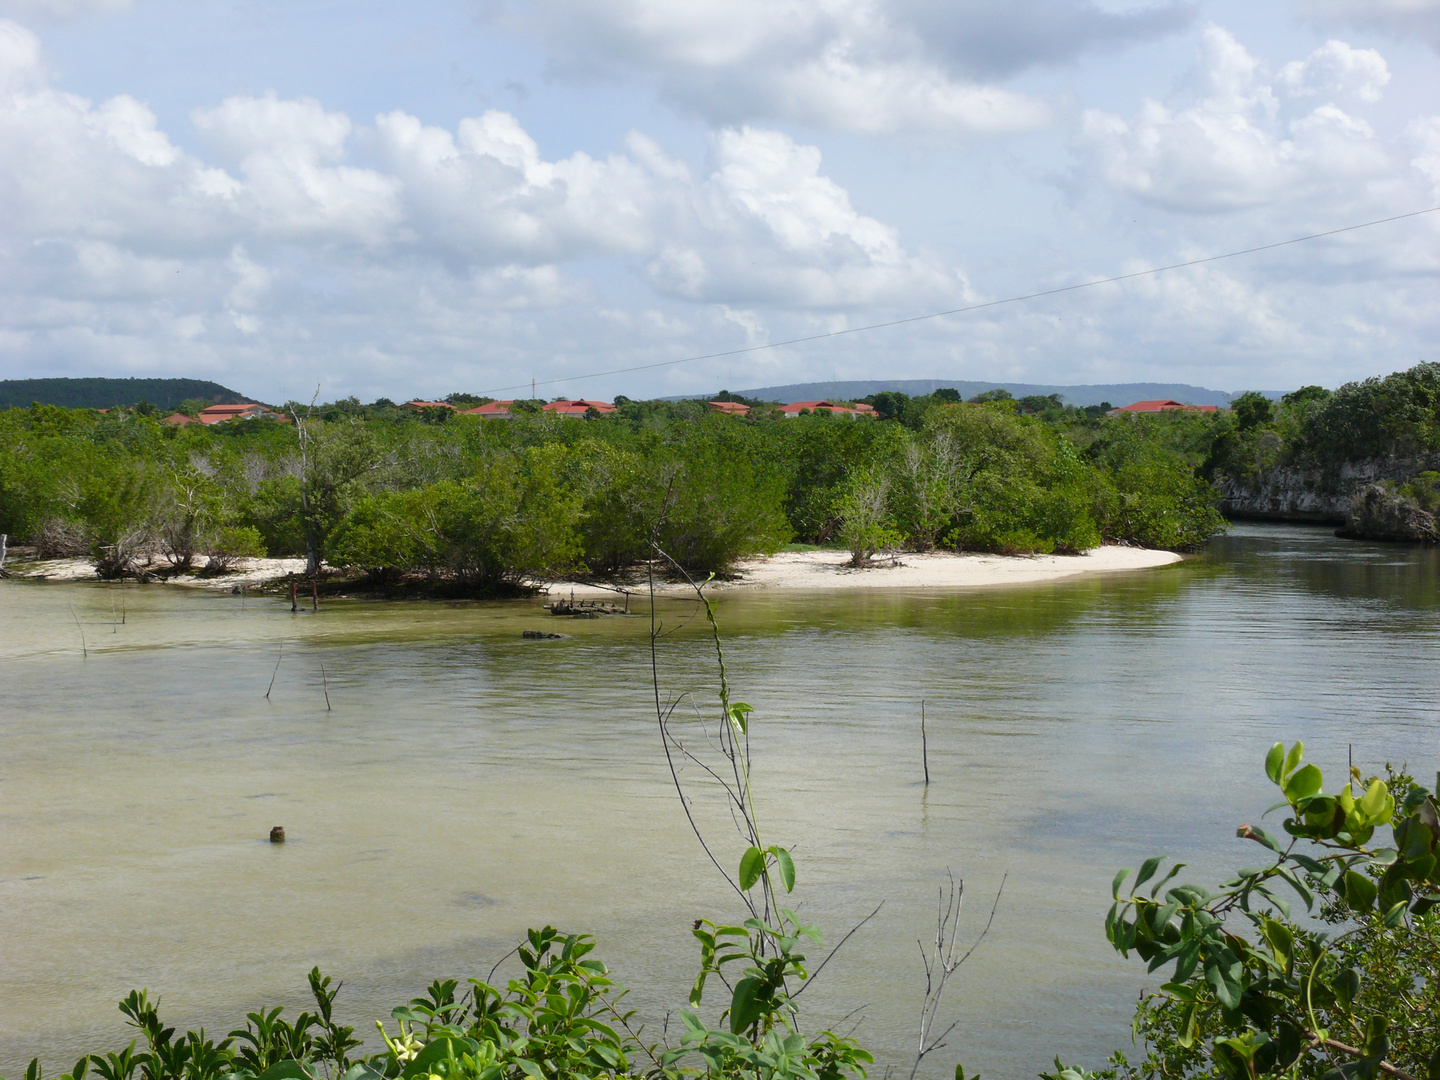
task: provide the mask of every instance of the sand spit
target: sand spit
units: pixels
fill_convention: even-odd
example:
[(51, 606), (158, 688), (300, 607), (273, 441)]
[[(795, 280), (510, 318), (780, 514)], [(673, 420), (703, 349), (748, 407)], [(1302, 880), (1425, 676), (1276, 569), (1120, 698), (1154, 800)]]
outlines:
[[(713, 592), (755, 589), (809, 591), (880, 588), (953, 589), (1042, 582), (1080, 575), (1141, 570), (1172, 564), (1182, 559), (1172, 552), (1107, 545), (1078, 556), (1009, 556), (939, 552), (903, 554), (894, 560), (878, 560), (875, 566), (859, 569), (848, 566), (848, 552), (833, 550), (790, 552), (739, 561), (736, 579), (712, 583)], [(213, 577), (181, 575), (163, 580), (168, 585), (230, 591), (243, 585), (253, 586), (305, 571), (304, 559), (240, 559), (232, 571)], [(12, 562), (6, 567), (14, 577), (69, 581), (96, 580), (93, 564), (84, 558)], [(549, 595), (591, 600), (613, 598), (622, 590), (585, 582), (564, 580), (535, 583)], [(657, 590), (671, 595), (689, 592), (689, 586), (667, 582)], [(645, 590), (643, 578), (625, 587), (632, 593)]]
[[(859, 569), (848, 566), (848, 552), (831, 550), (789, 552), (737, 562), (737, 579), (712, 583), (711, 591), (766, 589), (809, 591), (880, 588), (931, 589), (970, 588), (1041, 582), (1080, 575), (1149, 569), (1179, 562), (1182, 557), (1172, 552), (1108, 545), (1078, 556), (1009, 556), (939, 552), (900, 555), (894, 562), (879, 560), (875, 566)], [(615, 590), (584, 583), (567, 581), (547, 583), (548, 593), (586, 599), (614, 598)], [(660, 588), (666, 593), (689, 592), (688, 586), (668, 583)], [(631, 591), (644, 589), (643, 581)]]

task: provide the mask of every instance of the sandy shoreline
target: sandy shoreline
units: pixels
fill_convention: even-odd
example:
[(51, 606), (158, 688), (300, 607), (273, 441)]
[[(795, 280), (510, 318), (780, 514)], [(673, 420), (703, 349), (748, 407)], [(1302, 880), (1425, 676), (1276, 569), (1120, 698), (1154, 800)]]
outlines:
[[(1009, 556), (939, 552), (903, 554), (896, 561), (861, 569), (848, 567), (848, 552), (833, 550), (794, 552), (743, 560), (736, 564), (737, 579), (712, 583), (711, 591), (766, 590), (821, 591), (874, 588), (951, 589), (1034, 583), (1082, 575), (1142, 570), (1181, 562), (1181, 556), (1171, 552), (1108, 545), (1077, 556)], [(166, 580), (165, 584), (228, 591), (304, 572), (304, 559), (241, 559), (233, 572), (214, 577), (180, 576)], [(84, 558), (12, 562), (6, 567), (15, 578), (79, 581), (96, 580), (93, 564)], [(563, 580), (535, 583), (549, 595), (591, 599), (613, 598), (621, 590), (583, 582)], [(667, 594), (688, 593), (690, 587), (667, 582), (656, 589)], [(643, 591), (643, 583), (628, 586), (630, 592)]]
[[(1036, 583), (1081, 575), (1149, 569), (1179, 562), (1183, 557), (1173, 552), (1105, 545), (1079, 556), (1009, 556), (969, 553), (938, 552), (902, 554), (895, 565), (881, 565), (860, 569), (848, 567), (848, 552), (832, 550), (781, 553), (774, 556), (742, 560), (736, 564), (737, 580), (713, 582), (709, 591), (770, 590), (821, 591), (875, 588), (945, 589)], [(577, 582), (547, 582), (549, 593), (587, 599), (614, 597), (615, 590)], [(667, 583), (656, 590), (671, 594), (689, 592), (689, 586)]]

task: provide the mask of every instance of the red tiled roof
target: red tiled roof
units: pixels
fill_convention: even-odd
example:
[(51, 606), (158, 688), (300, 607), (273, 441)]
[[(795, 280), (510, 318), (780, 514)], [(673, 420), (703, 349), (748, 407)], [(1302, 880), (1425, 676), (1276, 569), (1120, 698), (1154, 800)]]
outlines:
[(262, 405), (253, 403), (234, 405), (214, 405), (207, 407), (201, 411), (198, 418), (200, 422), (209, 425), (239, 418), (262, 418), (288, 422), (288, 418)]
[(164, 418), (164, 422), (168, 423), (175, 426), (182, 426), (190, 424), (199, 423), (196, 419), (184, 414), (176, 412)]
[(785, 416), (797, 416), (801, 410), (808, 410), (812, 413), (818, 411), (828, 411), (834, 414), (852, 416), (857, 415), (857, 410), (852, 407), (839, 405), (826, 400), (817, 401), (795, 402), (784, 405), (781, 410)]
[(543, 406), (543, 411), (555, 413), (566, 416), (584, 416), (588, 409), (592, 408), (601, 413), (615, 413), (615, 407), (612, 403), (606, 402), (578, 399), (573, 401), (565, 400), (551, 402)]
[(724, 401), (708, 401), (707, 408), (711, 411), (733, 415), (747, 416), (750, 411), (750, 406), (738, 402)]
[(512, 399), (502, 401), (494, 401), (463, 411), (462, 415), (475, 415), (483, 417), (502, 418), (508, 418), (512, 415), (510, 407), (513, 403)]
[(439, 408), (454, 409), (456, 407), (446, 402), (432, 401), (426, 401), (417, 399), (405, 403), (405, 407), (409, 407), (418, 409), (423, 408)]
[(1170, 399), (1164, 400), (1152, 400), (1135, 402), (1131, 404), (1111, 411), (1112, 414), (1125, 413), (1152, 413), (1171, 410), (1211, 413), (1217, 412), (1217, 406), (1211, 405), (1203, 405), (1199, 406), (1189, 405)]

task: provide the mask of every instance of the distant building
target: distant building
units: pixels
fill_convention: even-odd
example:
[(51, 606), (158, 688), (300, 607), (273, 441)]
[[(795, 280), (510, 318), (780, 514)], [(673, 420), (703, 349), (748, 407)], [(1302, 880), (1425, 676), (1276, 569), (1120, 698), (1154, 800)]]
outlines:
[(862, 415), (875, 415), (873, 408), (867, 405), (861, 406), (846, 406), (823, 400), (819, 401), (796, 402), (783, 405), (780, 410), (785, 417), (792, 418), (799, 416), (803, 410), (812, 413), (825, 411), (834, 415), (852, 419)]
[(433, 408), (455, 409), (456, 407), (446, 402), (432, 401), (425, 401), (416, 399), (405, 403), (404, 407), (416, 409)]
[(1116, 415), (1134, 413), (1155, 413), (1167, 411), (1185, 411), (1205, 413), (1214, 413), (1218, 411), (1218, 407), (1214, 405), (1202, 405), (1198, 406), (1185, 404), (1174, 400), (1153, 400), (1136, 402), (1120, 408), (1110, 410), (1107, 415)]
[(176, 412), (164, 418), (163, 422), (170, 424), (178, 427), (198, 423), (196, 419), (182, 413)]
[(738, 402), (728, 401), (710, 401), (706, 403), (709, 411), (731, 415), (744, 416), (750, 412), (750, 406)]
[(289, 418), (261, 404), (241, 404), (239, 405), (212, 405), (202, 410), (198, 418), (201, 423), (208, 425), (240, 419), (262, 419), (289, 422)]
[(579, 399), (554, 401), (544, 405), (542, 411), (568, 417), (576, 417), (583, 418), (589, 409), (593, 409), (602, 414), (614, 413), (617, 409), (612, 403)]
[(485, 419), (499, 419), (508, 420), (514, 418), (511, 409), (514, 400), (506, 400), (502, 401), (493, 401), (464, 411), (460, 414), (475, 416)]

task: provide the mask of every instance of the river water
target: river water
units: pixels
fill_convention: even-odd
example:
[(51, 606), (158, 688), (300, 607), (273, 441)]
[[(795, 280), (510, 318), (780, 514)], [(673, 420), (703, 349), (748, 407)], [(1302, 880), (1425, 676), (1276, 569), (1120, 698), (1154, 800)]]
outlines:
[[(315, 963), (345, 983), (337, 1008), (362, 1033), (436, 977), (484, 977), (529, 925), (589, 931), (654, 1035), (684, 1002), (696, 961), (691, 920), (736, 918), (736, 904), (688, 830), (655, 732), (647, 619), (553, 620), (535, 603), (334, 603), (292, 615), (287, 602), (168, 588), (8, 581), (0, 588), (0, 1073), (15, 1079), (36, 1053), (54, 1073), (88, 1050), (120, 1048), (131, 1037), (114, 1003), (133, 986), (159, 994), (166, 1023), (223, 1033), (259, 1004), (304, 1006), (305, 973)], [(1158, 981), (1110, 952), (1101, 927), (1114, 871), (1158, 852), (1185, 859), (1201, 882), (1254, 859), (1233, 829), (1275, 801), (1260, 763), (1272, 741), (1300, 739), (1335, 782), (1350, 755), (1367, 773), (1405, 761), (1421, 776), (1440, 766), (1440, 558), (1435, 550), (1356, 544), (1301, 527), (1240, 526), (1200, 556), (1161, 570), (990, 591), (725, 594), (718, 607), (734, 696), (753, 704), (754, 787), (767, 839), (795, 852), (799, 914), (825, 931), (828, 946), (884, 901), (806, 994), (811, 1025), (845, 1022), (887, 1064), (908, 1071), (923, 977), (916, 941), (933, 935), (936, 896), (949, 871), (966, 885), (962, 940), (977, 935), (1004, 880), (992, 931), (949, 986), (942, 1013), (958, 1027), (921, 1075), (950, 1076), (957, 1059), (991, 1077), (1031, 1077), (1055, 1056), (1089, 1065), (1130, 1042), (1128, 1021), (1137, 993)], [(713, 716), (714, 654), (692, 604), (664, 600), (659, 665), (665, 698), (689, 691), (701, 717)], [(742, 849), (694, 767), (681, 776), (718, 852), (732, 863)], [(920, 715), (924, 699), (931, 785), (922, 784)], [(560, 641), (522, 640), (527, 628), (564, 631)], [(266, 842), (273, 824), (284, 824), (289, 843)]]

